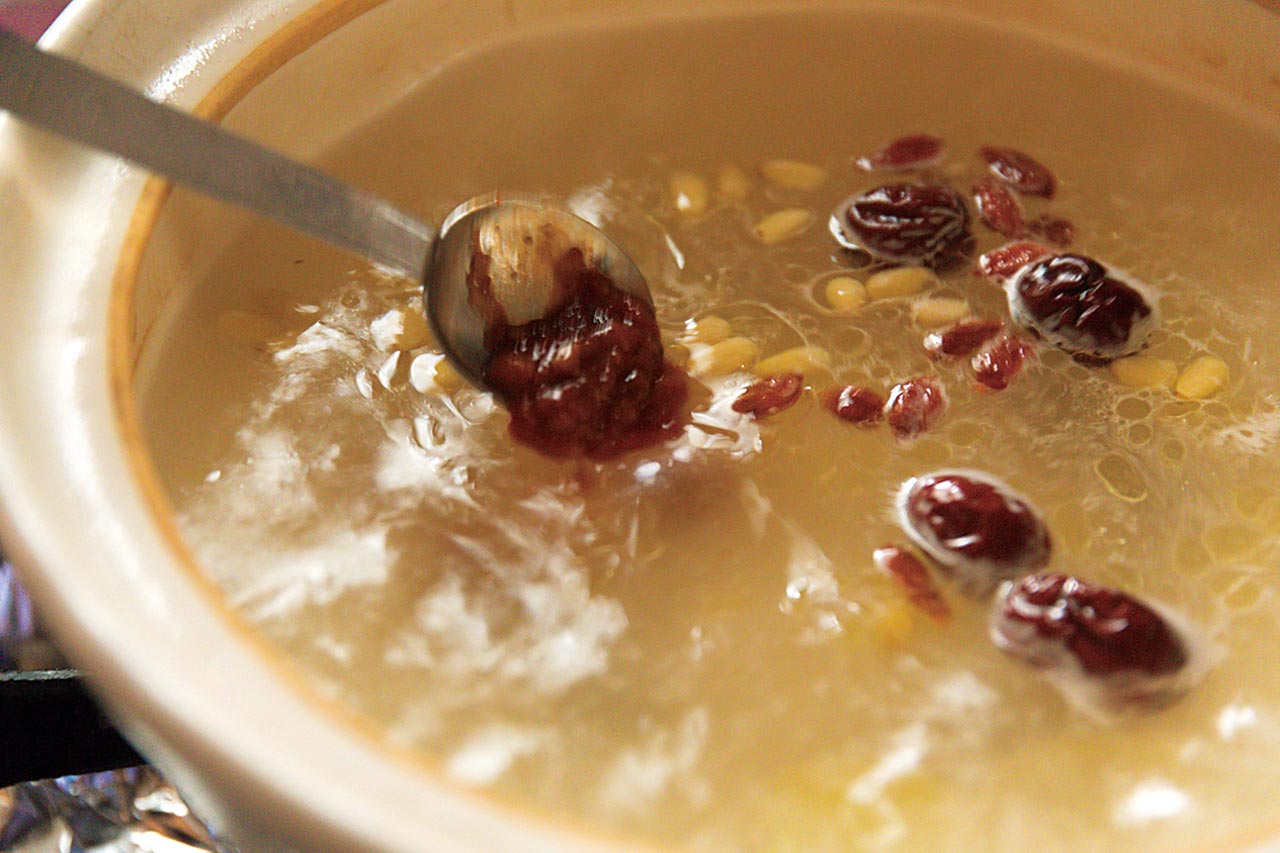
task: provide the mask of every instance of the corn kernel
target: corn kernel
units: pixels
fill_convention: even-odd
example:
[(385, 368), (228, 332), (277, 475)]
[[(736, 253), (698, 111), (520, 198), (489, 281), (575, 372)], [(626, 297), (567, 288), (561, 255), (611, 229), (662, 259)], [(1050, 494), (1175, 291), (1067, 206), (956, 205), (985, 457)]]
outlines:
[(800, 161), (785, 159), (775, 159), (767, 161), (761, 165), (761, 172), (767, 180), (780, 187), (808, 191), (816, 189), (826, 182), (828, 176), (826, 170), (816, 165)]
[(824, 296), (827, 303), (834, 312), (841, 314), (850, 314), (855, 312), (867, 299), (866, 287), (861, 282), (854, 278), (847, 276), (837, 276), (827, 281), (824, 287)]
[(751, 185), (750, 179), (744, 170), (732, 163), (723, 165), (718, 174), (717, 185), (718, 192), (726, 199), (732, 201), (741, 201), (746, 199), (750, 193)]
[(879, 299), (909, 296), (919, 293), (927, 286), (937, 282), (937, 276), (926, 267), (897, 267), (876, 272), (866, 282), (868, 297), (872, 299)]
[(802, 208), (787, 208), (770, 214), (756, 224), (753, 230), (754, 236), (761, 242), (767, 245), (775, 244), (798, 234), (809, 226), (815, 218), (810, 210)]
[(781, 351), (758, 362), (753, 369), (757, 375), (766, 376), (788, 373), (806, 374), (816, 370), (824, 370), (829, 367), (830, 359), (828, 352), (819, 346), (805, 345)]
[(697, 376), (711, 377), (724, 375), (750, 367), (758, 359), (759, 347), (754, 341), (741, 337), (731, 337), (692, 352), (689, 361), (690, 372)]
[(688, 216), (695, 217), (703, 214), (707, 211), (709, 204), (709, 193), (706, 181), (699, 175), (689, 172), (677, 172), (670, 177), (670, 190), (676, 210)]
[(709, 315), (699, 319), (687, 321), (685, 334), (681, 336), (682, 341), (707, 344), (714, 344), (729, 338), (732, 334), (732, 328), (728, 321), (716, 315)]
[(1111, 362), (1109, 369), (1113, 376), (1123, 385), (1136, 388), (1172, 388), (1178, 377), (1177, 365), (1171, 360), (1141, 355), (1134, 355)]
[(960, 298), (927, 297), (913, 300), (911, 307), (913, 321), (919, 326), (929, 329), (948, 326), (968, 316), (971, 312), (967, 301)]
[(1199, 400), (1208, 398), (1219, 392), (1227, 383), (1229, 374), (1228, 367), (1222, 359), (1211, 355), (1206, 355), (1195, 359), (1183, 369), (1175, 384), (1175, 391), (1181, 397), (1192, 400)]

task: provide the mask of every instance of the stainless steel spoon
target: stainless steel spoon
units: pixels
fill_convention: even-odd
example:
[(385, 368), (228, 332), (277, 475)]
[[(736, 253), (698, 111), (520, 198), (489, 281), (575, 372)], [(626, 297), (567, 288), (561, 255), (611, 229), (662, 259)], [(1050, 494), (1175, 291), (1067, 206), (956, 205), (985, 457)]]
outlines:
[(31, 123), (88, 146), (117, 155), (206, 194), (236, 204), (361, 255), (389, 270), (423, 283), (429, 321), (446, 354), (468, 379), (484, 387), (489, 354), (484, 334), (492, 319), (479, 311), (467, 279), (477, 249), (490, 256), (494, 295), (508, 322), (518, 324), (541, 317), (554, 306), (556, 296), (551, 266), (557, 250), (576, 246), (618, 286), (652, 304), (643, 275), (625, 253), (589, 222), (526, 194), (495, 193), (470, 199), (451, 211), (438, 231), (385, 201), (208, 123), (156, 102), (77, 63), (43, 51), (11, 33), (0, 31), (0, 107)]

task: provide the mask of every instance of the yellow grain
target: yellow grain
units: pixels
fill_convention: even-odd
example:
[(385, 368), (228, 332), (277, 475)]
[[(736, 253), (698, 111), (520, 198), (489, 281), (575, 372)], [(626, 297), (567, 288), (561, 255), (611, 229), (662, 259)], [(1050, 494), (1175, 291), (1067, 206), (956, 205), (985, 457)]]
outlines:
[(824, 298), (830, 308), (838, 314), (852, 314), (867, 301), (867, 294), (866, 289), (862, 282), (850, 276), (837, 276), (827, 281), (824, 286)]
[(703, 347), (692, 352), (689, 361), (689, 371), (696, 376), (711, 377), (725, 375), (735, 371), (749, 368), (758, 359), (759, 347), (754, 341), (741, 337), (731, 337), (711, 345)]
[(804, 230), (815, 220), (813, 212), (804, 208), (786, 208), (767, 215), (753, 227), (753, 234), (757, 240), (767, 245), (775, 244), (795, 236)]
[(1172, 360), (1143, 355), (1134, 355), (1111, 362), (1109, 369), (1113, 376), (1123, 385), (1136, 388), (1172, 388), (1178, 377), (1178, 367)]
[(1229, 376), (1228, 366), (1222, 359), (1211, 355), (1205, 355), (1195, 359), (1185, 367), (1178, 377), (1174, 387), (1177, 394), (1185, 399), (1198, 400), (1209, 398), (1219, 392), (1227, 383)]
[(816, 370), (826, 370), (830, 364), (830, 354), (820, 346), (804, 345), (784, 350), (759, 361), (754, 368), (756, 375), (767, 376), (788, 373), (808, 374)]
[(767, 161), (760, 166), (761, 172), (766, 179), (777, 186), (784, 188), (811, 191), (823, 185), (829, 176), (826, 170), (816, 165), (801, 161), (786, 159), (775, 159)]
[(867, 280), (866, 285), (869, 299), (884, 299), (915, 295), (939, 280), (930, 269), (923, 267), (897, 267), (876, 272)]
[(675, 172), (671, 177), (669, 183), (674, 206), (681, 213), (687, 216), (694, 217), (701, 216), (707, 211), (709, 204), (709, 189), (706, 181), (701, 176), (691, 172)]

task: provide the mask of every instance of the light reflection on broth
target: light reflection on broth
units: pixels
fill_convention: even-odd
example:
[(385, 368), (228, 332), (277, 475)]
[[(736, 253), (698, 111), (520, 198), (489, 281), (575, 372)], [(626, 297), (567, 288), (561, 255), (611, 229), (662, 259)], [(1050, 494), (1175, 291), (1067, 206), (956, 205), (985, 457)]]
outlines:
[[(146, 437), (188, 543), (234, 608), (327, 694), (373, 722), (391, 742), (433, 757), (449, 776), (588, 825), (702, 850), (997, 850), (1162, 849), (1223, 838), (1273, 815), (1280, 774), (1280, 674), (1269, 664), (1280, 624), (1270, 578), (1280, 532), (1278, 375), (1271, 290), (1280, 278), (1278, 139), (1202, 101), (1058, 48), (947, 19), (830, 10), (558, 34), (475, 54), (450, 67), (327, 155), (325, 166), (428, 216), (495, 186), (551, 193), (605, 226), (646, 272), (668, 340), (687, 339), (687, 321), (716, 316), (767, 356), (804, 344), (823, 348), (830, 362), (806, 372), (813, 389), (854, 381), (882, 390), (912, 375), (938, 376), (951, 402), (937, 426), (913, 442), (836, 421), (808, 391), (797, 406), (759, 423), (729, 408), (748, 373), (704, 377), (691, 427), (673, 444), (591, 468), (545, 460), (507, 440), (505, 412), (447, 374), (417, 326), (417, 289), (269, 225), (256, 225), (212, 267), (141, 390)], [(1062, 186), (1048, 209), (1075, 222), (1078, 246), (1153, 285), (1164, 321), (1145, 354), (1183, 366), (1206, 352), (1226, 361), (1230, 382), (1205, 402), (1122, 386), (1106, 368), (1087, 368), (1047, 349), (1006, 392), (976, 392), (964, 362), (933, 362), (907, 297), (872, 299), (847, 316), (828, 310), (824, 283), (847, 270), (823, 224), (839, 200), (883, 181), (852, 162), (902, 132), (943, 135), (951, 151), (940, 172), (962, 191), (982, 174), (979, 145), (1017, 145), (1052, 166)], [(892, 524), (890, 497), (904, 479), (941, 466), (991, 470), (1041, 507), (1054, 539), (1053, 566), (1163, 602), (1202, 627), (1228, 654), (1202, 685), (1163, 712), (1102, 728), (1069, 709), (1055, 691), (986, 641), (986, 606), (945, 589), (955, 617), (940, 626), (912, 609), (870, 561), (874, 547), (905, 540)], [(1002, 291), (961, 268), (928, 285), (924, 295), (966, 300), (977, 315), (1008, 316)], [(778, 186), (757, 171), (775, 157), (814, 163), (829, 176), (815, 188)], [(814, 214), (797, 233), (766, 246), (751, 231), (769, 214), (794, 207)], [(676, 211), (671, 183), (689, 192), (688, 174), (707, 181), (706, 210)], [(979, 252), (1003, 241), (979, 226)]]

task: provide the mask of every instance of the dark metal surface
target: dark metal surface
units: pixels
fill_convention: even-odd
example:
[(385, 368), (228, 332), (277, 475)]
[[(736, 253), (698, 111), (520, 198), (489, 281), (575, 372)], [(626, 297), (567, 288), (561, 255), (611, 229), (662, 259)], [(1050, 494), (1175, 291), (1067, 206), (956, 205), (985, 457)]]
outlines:
[(75, 670), (0, 673), (0, 788), (20, 782), (134, 766), (145, 763), (112, 726), (85, 690)]

